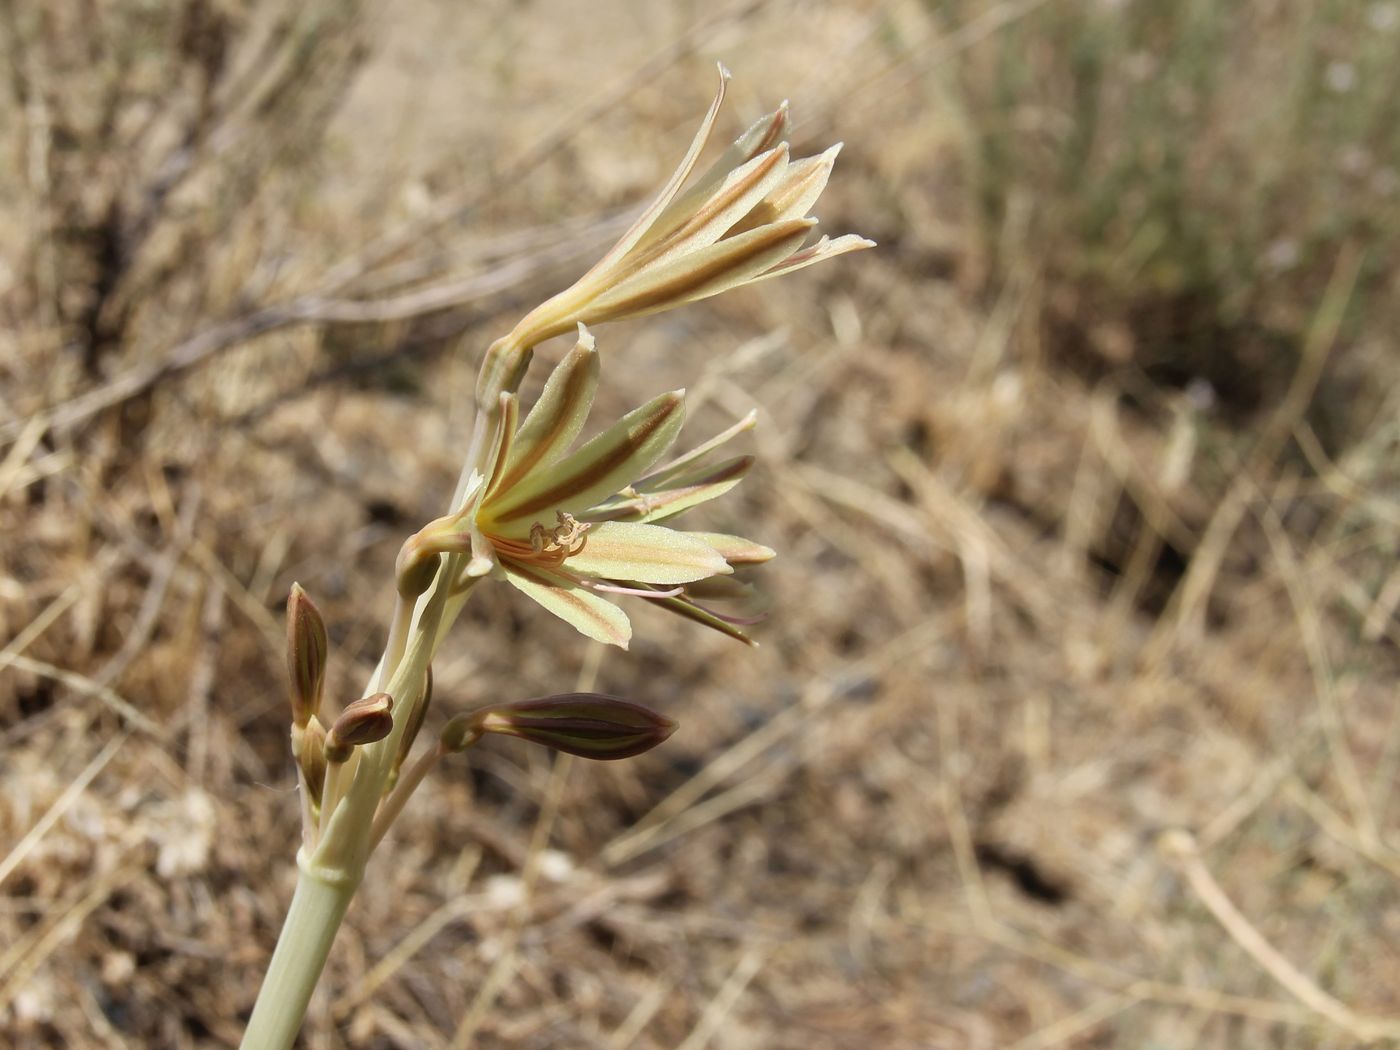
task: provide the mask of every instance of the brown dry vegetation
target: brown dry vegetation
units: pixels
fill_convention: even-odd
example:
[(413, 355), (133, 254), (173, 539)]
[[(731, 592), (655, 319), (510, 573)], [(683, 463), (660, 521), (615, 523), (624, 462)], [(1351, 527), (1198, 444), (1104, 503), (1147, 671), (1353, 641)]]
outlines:
[(600, 652), (503, 587), (479, 595), (437, 673), (436, 718), (456, 704), (569, 689), (579, 680), (662, 707), (683, 727), (659, 752), (617, 766), (555, 761), (521, 746), (485, 746), (430, 781), (369, 870), (309, 1021), (306, 1046), (579, 1048), (1345, 1047), (1400, 1031), (1400, 809), (1393, 799), (1400, 759), (1400, 354), (1399, 10), (1393, 2), (985, 0), (693, 3), (354, 3), (7, 3), (0, 214), (0, 1042), (13, 1047), (234, 1046), (291, 892), (298, 817), (286, 740), (279, 606), (294, 578), (312, 591), (332, 627), (334, 695), (353, 698), (382, 643), (399, 540), (441, 509), (457, 469), (478, 353), (525, 309), (577, 273), (681, 151), (722, 56), (736, 74), (726, 131), (790, 95), (801, 146), (848, 141), (821, 213), (827, 229), (872, 235), (881, 249), (651, 321), (600, 329), (607, 410), (687, 384), (696, 435), (758, 407), (760, 469), (701, 523), (754, 535), (782, 553), (761, 575), (775, 610), (755, 651), (640, 609), (631, 653)]

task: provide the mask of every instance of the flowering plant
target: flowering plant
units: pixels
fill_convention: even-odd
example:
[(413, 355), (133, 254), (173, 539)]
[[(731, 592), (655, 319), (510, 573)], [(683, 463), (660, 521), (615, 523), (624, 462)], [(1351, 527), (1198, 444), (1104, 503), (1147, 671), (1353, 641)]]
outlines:
[[(754, 424), (752, 415), (670, 462), (658, 467), (680, 434), (684, 411), (684, 391), (662, 393), (575, 448), (599, 384), (599, 355), (587, 325), (657, 312), (871, 245), (856, 235), (811, 240), (816, 220), (806, 216), (828, 182), (839, 146), (797, 162), (789, 159), (786, 104), (754, 124), (688, 190), (687, 182), (717, 122), (728, 74), (721, 70), (719, 91), (679, 168), (624, 236), (580, 280), (531, 311), (486, 353), (476, 387), (477, 417), (463, 470), (448, 512), (406, 540), (397, 559), (397, 599), (385, 650), (364, 694), (333, 718), (322, 708), (328, 640), (320, 613), (297, 584), (288, 600), (288, 656), (292, 698), (291, 743), (299, 780), (303, 822), (297, 889), (243, 1041), (246, 1050), (276, 1050), (291, 1046), (345, 911), (363, 878), (366, 861), (423, 778), (443, 758), (495, 732), (585, 757), (612, 760), (642, 753), (669, 737), (676, 723), (639, 705), (607, 696), (575, 693), (497, 704), (450, 718), (436, 742), (412, 757), (432, 693), (431, 661), (467, 599), (485, 581), (501, 579), (590, 638), (626, 649), (632, 625), (613, 597), (634, 595), (746, 642), (745, 619), (710, 606), (743, 590), (727, 583), (734, 567), (766, 562), (774, 551), (738, 536), (674, 529), (670, 519), (733, 488), (748, 473), (752, 457), (712, 460), (722, 445)], [(522, 422), (517, 392), (539, 342), (576, 328), (579, 336)]]

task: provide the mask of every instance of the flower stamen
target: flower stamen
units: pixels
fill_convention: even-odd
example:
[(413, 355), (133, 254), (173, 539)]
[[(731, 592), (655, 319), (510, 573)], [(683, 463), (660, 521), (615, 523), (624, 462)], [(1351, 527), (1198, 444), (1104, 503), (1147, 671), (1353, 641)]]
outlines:
[(558, 525), (552, 529), (537, 521), (530, 527), (528, 547), (524, 541), (495, 536), (489, 538), (498, 553), (507, 555), (517, 560), (556, 569), (569, 558), (579, 554), (586, 546), (586, 534), (592, 523), (578, 521), (574, 516), (559, 510), (556, 514)]

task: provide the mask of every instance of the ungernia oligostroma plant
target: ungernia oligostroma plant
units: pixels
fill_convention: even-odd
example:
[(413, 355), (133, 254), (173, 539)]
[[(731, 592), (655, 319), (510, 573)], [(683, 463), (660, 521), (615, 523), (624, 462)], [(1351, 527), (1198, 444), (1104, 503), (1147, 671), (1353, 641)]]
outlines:
[[(292, 1044), (342, 918), (361, 880), (367, 859), (422, 779), (446, 755), (465, 749), (488, 733), (505, 734), (595, 760), (636, 756), (668, 738), (676, 723), (637, 704), (594, 694), (568, 694), (496, 704), (450, 718), (435, 742), (411, 756), (431, 696), (431, 661), (466, 600), (485, 581), (503, 580), (590, 638), (626, 649), (632, 624), (613, 598), (629, 594), (747, 642), (742, 620), (710, 606), (738, 588), (725, 585), (735, 566), (762, 563), (774, 552), (739, 536), (676, 530), (672, 518), (735, 487), (751, 466), (751, 457), (715, 458), (722, 444), (752, 425), (752, 416), (668, 462), (685, 414), (683, 391), (662, 393), (575, 448), (600, 380), (599, 356), (587, 325), (653, 313), (872, 245), (856, 235), (811, 241), (816, 220), (807, 216), (830, 176), (838, 148), (795, 162), (788, 157), (786, 105), (753, 124), (706, 173), (686, 187), (720, 111), (727, 74), (721, 70), (720, 88), (686, 156), (661, 192), (613, 248), (578, 281), (530, 312), (486, 353), (476, 388), (477, 417), (464, 468), (447, 513), (406, 540), (397, 561), (397, 599), (385, 650), (362, 698), (330, 718), (321, 701), (328, 644), (319, 612), (295, 584), (288, 602), (288, 655), (293, 715), (291, 742), (299, 777), (303, 827), (296, 892), (244, 1038), (244, 1050), (279, 1050)], [(516, 393), (539, 341), (576, 329), (579, 336), (523, 419)]]

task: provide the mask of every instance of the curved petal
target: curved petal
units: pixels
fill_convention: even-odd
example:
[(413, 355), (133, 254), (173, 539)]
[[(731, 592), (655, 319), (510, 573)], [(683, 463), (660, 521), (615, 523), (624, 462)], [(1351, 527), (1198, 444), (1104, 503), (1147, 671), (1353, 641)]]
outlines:
[(493, 481), (489, 492), (503, 491), (518, 483), (533, 470), (549, 466), (563, 456), (577, 437), (587, 418), (598, 385), (599, 363), (593, 337), (581, 325), (578, 342), (553, 370), (540, 396), (515, 435), (503, 469)]
[(855, 234), (845, 234), (833, 240), (824, 235), (818, 242), (791, 255), (754, 277), (750, 278), (751, 283), (790, 273), (830, 258), (853, 251), (876, 247), (876, 242)]
[(699, 203), (693, 214), (686, 217), (679, 227), (648, 251), (635, 253), (619, 274), (630, 274), (644, 267), (695, 252), (716, 242), (783, 183), (789, 161), (787, 145), (783, 144), (756, 157), (727, 175), (709, 198)]
[(704, 532), (692, 532), (692, 536), (702, 540), (713, 548), (732, 565), (753, 565), (765, 563), (775, 557), (776, 553), (773, 549), (742, 537), (728, 534)]
[(732, 624), (682, 597), (660, 597), (653, 600), (655, 604), (717, 631), (752, 647), (757, 647), (758, 643), (737, 625)]
[(650, 468), (668, 450), (678, 434), (684, 418), (683, 392), (666, 393), (627, 414), (618, 422), (551, 467), (531, 473), (520, 484), (502, 491), (496, 499), (485, 502), (478, 517), (487, 531), (509, 536), (525, 535), (531, 523), (544, 517), (552, 518), (557, 511), (577, 512), (608, 496)]
[(639, 488), (660, 488), (669, 487), (672, 477), (687, 471), (701, 462), (711, 453), (742, 433), (753, 428), (757, 420), (757, 410), (751, 409), (745, 416), (721, 432), (673, 460), (637, 482)]
[(729, 173), (759, 154), (771, 149), (780, 142), (787, 128), (789, 116), (788, 104), (785, 100), (777, 109), (754, 122), (712, 165), (691, 188), (672, 202), (637, 243), (637, 250), (646, 249), (673, 231), (711, 195)]
[(731, 229), (731, 235), (772, 223), (806, 216), (826, 187), (842, 144), (838, 142), (821, 155), (792, 162), (787, 168), (780, 182), (747, 214)]
[[(496, 479), (504, 465), (509, 459), (517, 428), (519, 407), (518, 398), (514, 393), (502, 393), (499, 398), (499, 416), (495, 433), (483, 472), (486, 477), (492, 479), (489, 483), (483, 484), (481, 495), (483, 499), (496, 483)], [(464, 505), (471, 504), (471, 496), (464, 499)]]
[(606, 290), (586, 306), (582, 320), (591, 323), (642, 316), (715, 295), (753, 280), (758, 275), (776, 271), (784, 260), (800, 249), (815, 221), (809, 218), (782, 222), (724, 239), (693, 252), (646, 267), (614, 287)]
[(589, 638), (626, 649), (631, 637), (630, 621), (622, 610), (604, 598), (581, 586), (566, 575), (535, 566), (526, 566), (506, 560), (503, 564), (507, 580), (524, 594)]
[(721, 64), (719, 70), (719, 86), (710, 107), (685, 156), (659, 194), (614, 246), (576, 283), (576, 287), (604, 276), (626, 256), (648, 232), (672, 202), (691, 173), (713, 130), (718, 113), (724, 101), (729, 73)]
[(684, 584), (733, 571), (726, 560), (710, 545), (687, 534), (660, 526), (626, 522), (608, 522), (592, 526), (586, 534), (583, 549), (568, 558), (565, 566), (569, 572), (597, 579), (629, 581), (661, 585)]
[(625, 493), (585, 512), (582, 516), (585, 521), (629, 521), (654, 523), (666, 520), (694, 507), (723, 495), (739, 483), (754, 463), (754, 456), (741, 456), (710, 467), (705, 467), (670, 476), (664, 487), (654, 483), (639, 482)]

